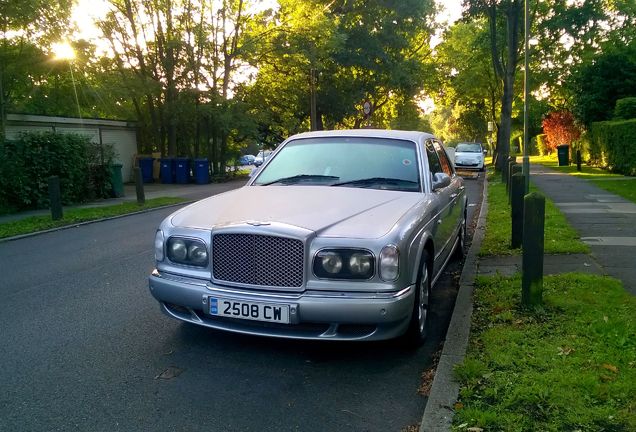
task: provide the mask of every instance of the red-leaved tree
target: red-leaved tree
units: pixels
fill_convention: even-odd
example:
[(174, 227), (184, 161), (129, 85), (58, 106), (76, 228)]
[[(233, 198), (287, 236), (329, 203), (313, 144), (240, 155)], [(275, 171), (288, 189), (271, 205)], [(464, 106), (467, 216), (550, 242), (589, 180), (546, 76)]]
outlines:
[(550, 112), (543, 120), (542, 123), (543, 131), (547, 139), (547, 146), (550, 153), (559, 145), (564, 144), (571, 144), (580, 137), (581, 133), (580, 129), (575, 123), (572, 113), (568, 111)]

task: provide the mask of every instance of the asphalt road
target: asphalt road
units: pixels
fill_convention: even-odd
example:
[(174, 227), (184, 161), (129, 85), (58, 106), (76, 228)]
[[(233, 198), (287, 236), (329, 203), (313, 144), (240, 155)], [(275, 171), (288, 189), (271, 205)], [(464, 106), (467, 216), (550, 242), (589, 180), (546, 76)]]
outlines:
[[(355, 344), (291, 341), (233, 335), (181, 323), (165, 317), (149, 293), (146, 279), (153, 266), (153, 239), (156, 226), (171, 210), (164, 209), (0, 244), (0, 431), (382, 431), (400, 431), (408, 426), (419, 424), (427, 398), (418, 394), (422, 372), (431, 366), (431, 356), (440, 349), (455, 299), (460, 263), (453, 262), (433, 293), (433, 333), (426, 344), (417, 351), (407, 350), (394, 342)], [(471, 217), (481, 196), (482, 181), (467, 179)]]

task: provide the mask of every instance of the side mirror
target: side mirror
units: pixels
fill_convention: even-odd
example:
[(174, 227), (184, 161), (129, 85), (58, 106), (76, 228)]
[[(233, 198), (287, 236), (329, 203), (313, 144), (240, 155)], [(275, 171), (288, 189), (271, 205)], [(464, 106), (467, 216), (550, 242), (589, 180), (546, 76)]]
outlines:
[(433, 177), (432, 188), (433, 191), (444, 188), (450, 185), (451, 183), (451, 178), (445, 173), (441, 172), (439, 173), (435, 173)]
[(483, 149), (483, 154), (486, 155), (487, 155), (488, 151), (487, 149)]

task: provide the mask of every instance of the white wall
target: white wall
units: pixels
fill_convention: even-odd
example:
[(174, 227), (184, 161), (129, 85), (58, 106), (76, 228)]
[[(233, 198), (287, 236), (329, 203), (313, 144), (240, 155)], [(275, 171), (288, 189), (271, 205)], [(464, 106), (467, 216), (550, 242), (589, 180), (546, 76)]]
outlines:
[(115, 152), (116, 161), (122, 164), (122, 173), (123, 181), (126, 182), (133, 181), (132, 173), (134, 160), (134, 156), (137, 154), (136, 135), (135, 130), (116, 130), (118, 129), (106, 130), (102, 129), (102, 141), (103, 145), (112, 145)]

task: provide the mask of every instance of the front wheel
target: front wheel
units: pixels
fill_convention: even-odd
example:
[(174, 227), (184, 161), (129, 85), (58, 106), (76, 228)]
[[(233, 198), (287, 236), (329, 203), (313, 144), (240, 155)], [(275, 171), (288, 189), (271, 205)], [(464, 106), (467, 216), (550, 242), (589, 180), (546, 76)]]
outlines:
[(428, 254), (424, 251), (421, 262), (422, 268), (416, 284), (416, 290), (413, 309), (408, 329), (405, 335), (406, 343), (410, 346), (417, 347), (423, 344), (428, 334), (430, 295), (431, 287), (429, 271), (429, 259)]

